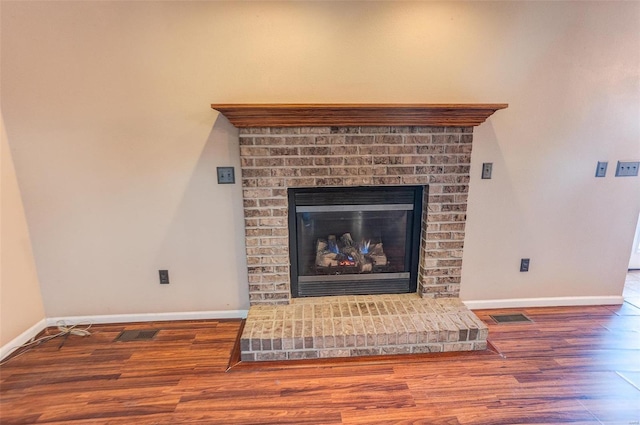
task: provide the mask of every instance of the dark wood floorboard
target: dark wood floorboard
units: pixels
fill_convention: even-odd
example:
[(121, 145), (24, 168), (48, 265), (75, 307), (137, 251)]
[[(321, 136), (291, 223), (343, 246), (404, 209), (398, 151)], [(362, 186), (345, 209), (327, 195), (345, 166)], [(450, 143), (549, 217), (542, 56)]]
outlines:
[[(241, 324), (240, 320), (167, 322), (94, 326), (90, 337), (69, 336), (61, 347), (56, 338), (9, 362), (0, 369), (0, 424), (7, 424), (197, 424), (527, 424), (640, 424), (640, 308), (628, 303), (622, 306), (511, 309), (475, 311), (489, 325), (492, 350), (474, 353), (419, 355), (351, 360), (309, 361), (282, 363), (242, 364), (227, 370)], [(123, 329), (160, 329), (153, 341), (113, 342)], [(494, 324), (490, 314), (525, 313), (533, 323)]]

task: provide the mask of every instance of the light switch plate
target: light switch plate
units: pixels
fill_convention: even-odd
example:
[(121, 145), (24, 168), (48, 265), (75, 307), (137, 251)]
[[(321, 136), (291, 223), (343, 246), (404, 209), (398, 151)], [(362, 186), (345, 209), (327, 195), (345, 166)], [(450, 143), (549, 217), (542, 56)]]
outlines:
[(492, 169), (492, 163), (483, 163), (482, 170), (482, 179), (491, 179)]
[(619, 161), (618, 160), (615, 177), (632, 176), (638, 176), (638, 172), (640, 167), (640, 162), (632, 161)]
[(169, 284), (169, 277), (168, 270), (159, 270), (159, 276), (160, 284)]
[(598, 161), (596, 170), (595, 177), (605, 177), (606, 175), (607, 170), (608, 162), (604, 161)]
[(218, 184), (235, 184), (235, 176), (234, 167), (217, 167), (217, 178)]

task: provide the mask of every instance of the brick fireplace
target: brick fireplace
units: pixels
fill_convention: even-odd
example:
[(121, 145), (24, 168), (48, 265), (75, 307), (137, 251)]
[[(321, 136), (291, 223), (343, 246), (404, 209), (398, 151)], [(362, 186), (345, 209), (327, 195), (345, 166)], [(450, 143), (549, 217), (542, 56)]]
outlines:
[(384, 126), (328, 127), (290, 127), (240, 128), (240, 141), (250, 303), (289, 303), (291, 297), (289, 259), (289, 233), (287, 224), (287, 187), (343, 187), (393, 185), (428, 185), (422, 224), (421, 251), (418, 274), (418, 294), (429, 297), (457, 297), (459, 293), (472, 140), (472, 127), (416, 127)]
[[(245, 222), (245, 234), (251, 307), (241, 342), (242, 360), (278, 360), (315, 357), (335, 357), (380, 354), (485, 349), (486, 345), (486, 326), (459, 301), (473, 129), (505, 104), (477, 105), (212, 105), (240, 129), (239, 135)], [(381, 186), (423, 186), (417, 289), (414, 294), (345, 297), (292, 298), (290, 274), (288, 188), (348, 188)]]

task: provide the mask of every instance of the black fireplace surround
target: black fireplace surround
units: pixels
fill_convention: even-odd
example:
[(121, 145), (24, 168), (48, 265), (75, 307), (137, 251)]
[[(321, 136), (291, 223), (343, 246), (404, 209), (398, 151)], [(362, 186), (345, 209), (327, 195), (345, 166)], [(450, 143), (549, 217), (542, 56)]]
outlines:
[(417, 277), (424, 192), (428, 191), (428, 186), (381, 186), (377, 187), (317, 188), (288, 188), (289, 210), (289, 244), (292, 297), (410, 293), (417, 291)]

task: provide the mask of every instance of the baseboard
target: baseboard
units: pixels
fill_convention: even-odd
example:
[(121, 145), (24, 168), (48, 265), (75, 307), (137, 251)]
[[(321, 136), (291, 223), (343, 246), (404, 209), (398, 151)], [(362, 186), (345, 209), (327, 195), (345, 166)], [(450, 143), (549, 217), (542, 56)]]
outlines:
[(3, 359), (17, 348), (28, 342), (46, 328), (46, 319), (42, 319), (31, 327), (6, 344), (0, 347), (0, 360)]
[(505, 299), (493, 300), (463, 300), (463, 303), (472, 310), (506, 308), (544, 307), (580, 306), (597, 305), (621, 305), (624, 301), (623, 296), (584, 296), (582, 297), (560, 297), (538, 298)]
[(46, 322), (47, 326), (56, 326), (59, 321), (69, 325), (78, 324), (100, 324), (117, 323), (140, 322), (165, 321), (194, 320), (224, 319), (241, 318), (246, 318), (248, 310), (225, 310), (221, 311), (178, 312), (164, 313), (125, 314), (105, 315), (71, 316), (46, 318)]

